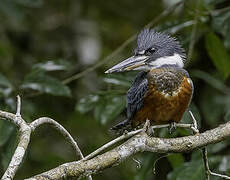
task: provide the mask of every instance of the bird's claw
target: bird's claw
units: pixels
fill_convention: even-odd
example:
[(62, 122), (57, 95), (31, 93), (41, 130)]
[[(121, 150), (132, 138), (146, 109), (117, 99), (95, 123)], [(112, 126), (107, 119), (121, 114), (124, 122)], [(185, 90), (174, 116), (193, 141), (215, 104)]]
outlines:
[(154, 130), (152, 129), (150, 125), (150, 122), (147, 118), (146, 122), (143, 127), (143, 132), (144, 132), (150, 136), (152, 136), (154, 134)]
[(192, 124), (191, 128), (194, 134), (195, 135), (199, 134), (199, 132), (198, 128), (193, 125)]
[(169, 133), (172, 134), (176, 129), (176, 124), (177, 123), (174, 122), (170, 123), (169, 129)]
[(150, 121), (147, 119), (143, 127), (143, 132), (147, 132), (147, 131), (150, 126)]
[(123, 135), (127, 136), (126, 135), (128, 134), (128, 130), (124, 130), (123, 133)]

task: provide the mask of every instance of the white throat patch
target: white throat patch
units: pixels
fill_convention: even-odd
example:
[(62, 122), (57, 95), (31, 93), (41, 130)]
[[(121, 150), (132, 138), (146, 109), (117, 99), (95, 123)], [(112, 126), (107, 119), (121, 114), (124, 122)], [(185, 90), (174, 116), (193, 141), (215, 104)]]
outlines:
[(159, 67), (163, 65), (175, 65), (181, 68), (185, 67), (184, 66), (183, 60), (179, 54), (176, 53), (172, 56), (168, 56), (159, 58), (154, 61), (150, 62), (150, 66), (151, 65), (155, 67)]

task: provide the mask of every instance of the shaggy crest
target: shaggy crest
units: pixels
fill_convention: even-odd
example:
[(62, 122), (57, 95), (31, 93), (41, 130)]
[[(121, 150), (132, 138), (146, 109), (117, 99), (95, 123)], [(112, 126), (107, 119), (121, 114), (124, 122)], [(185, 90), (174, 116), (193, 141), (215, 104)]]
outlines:
[(172, 37), (169, 35), (165, 33), (155, 31), (154, 29), (150, 30), (151, 29), (143, 29), (139, 34), (137, 40), (137, 48), (135, 49), (135, 53), (137, 53), (137, 52), (153, 48), (155, 48), (157, 52), (163, 56), (169, 56), (174, 54), (175, 53), (179, 54), (183, 59), (184, 62), (186, 59), (186, 55), (184, 50), (181, 46), (179, 42), (179, 41), (176, 40), (176, 38)]

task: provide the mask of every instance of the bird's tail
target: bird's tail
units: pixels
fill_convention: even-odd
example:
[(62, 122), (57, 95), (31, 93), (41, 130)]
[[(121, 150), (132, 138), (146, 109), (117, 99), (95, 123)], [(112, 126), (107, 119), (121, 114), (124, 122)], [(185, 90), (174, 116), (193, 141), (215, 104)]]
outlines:
[(126, 131), (124, 130), (130, 131), (132, 129), (131, 125), (131, 121), (127, 119), (117, 124), (110, 129), (112, 130), (122, 132)]

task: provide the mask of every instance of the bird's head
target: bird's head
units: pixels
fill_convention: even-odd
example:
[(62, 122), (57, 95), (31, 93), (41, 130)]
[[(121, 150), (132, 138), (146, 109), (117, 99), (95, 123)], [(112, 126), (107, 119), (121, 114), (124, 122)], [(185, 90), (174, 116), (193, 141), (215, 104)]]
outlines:
[(172, 65), (178, 67), (183, 68), (186, 57), (185, 52), (184, 50), (176, 39), (172, 37), (167, 34), (148, 29), (143, 29), (138, 36), (137, 41), (137, 46), (135, 50), (134, 51), (134, 55), (118, 64), (114, 66), (105, 72), (106, 73), (121, 72), (125, 71), (134, 70), (148, 71), (155, 68), (159, 68), (163, 66)]

